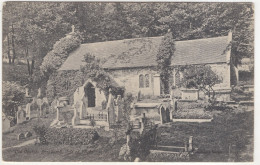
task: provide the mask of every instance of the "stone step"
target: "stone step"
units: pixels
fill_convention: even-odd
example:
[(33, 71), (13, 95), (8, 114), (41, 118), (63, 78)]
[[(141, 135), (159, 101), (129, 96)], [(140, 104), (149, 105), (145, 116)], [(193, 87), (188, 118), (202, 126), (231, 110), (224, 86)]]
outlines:
[(179, 152), (168, 151), (158, 150), (150, 150), (150, 153), (165, 153), (178, 154)]
[(155, 146), (153, 146), (153, 149), (156, 150), (164, 151), (177, 152), (182, 152), (186, 149), (184, 147), (172, 146), (162, 146), (158, 145), (157, 147)]

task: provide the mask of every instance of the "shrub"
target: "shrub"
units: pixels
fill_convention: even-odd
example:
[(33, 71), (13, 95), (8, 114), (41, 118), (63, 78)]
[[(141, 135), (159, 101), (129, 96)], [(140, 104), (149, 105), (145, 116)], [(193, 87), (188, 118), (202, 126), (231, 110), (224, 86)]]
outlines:
[(96, 141), (99, 137), (98, 133), (94, 130), (85, 129), (67, 128), (50, 128), (46, 133), (46, 141), (50, 144), (58, 144), (77, 145), (85, 145), (90, 143)]
[(149, 155), (151, 147), (155, 144), (154, 138), (153, 138), (155, 134), (156, 129), (154, 128), (149, 131), (144, 133), (138, 137), (130, 140), (130, 145), (129, 143), (130, 148), (131, 158), (135, 158), (138, 157), (142, 160), (146, 160), (144, 159)]
[(95, 127), (96, 123), (94, 119), (91, 119), (90, 121), (90, 125), (93, 127)]
[(204, 109), (207, 111), (211, 111), (215, 110), (220, 111), (228, 111), (232, 110), (232, 107), (227, 106), (224, 102), (218, 102), (220, 103), (213, 102), (212, 103), (205, 106)]
[(40, 67), (40, 68), (43, 73), (50, 74), (57, 70), (62, 64), (66, 59), (68, 57), (69, 53), (76, 49), (81, 43), (81, 38), (80, 34), (76, 33), (73, 33), (69, 36), (65, 36), (67, 37), (62, 38), (54, 44), (53, 48), (44, 58), (41, 66)]
[(16, 108), (20, 105), (22, 105), (25, 101), (25, 94), (22, 87), (18, 84), (14, 82), (4, 81), (3, 80), (2, 97), (3, 97), (2, 100), (3, 112), (8, 116), (16, 117), (15, 116), (15, 115), (18, 109)]
[(46, 137), (47, 127), (43, 125), (41, 126), (35, 125), (33, 128), (33, 129), (35, 133), (39, 139), (40, 144), (47, 144)]

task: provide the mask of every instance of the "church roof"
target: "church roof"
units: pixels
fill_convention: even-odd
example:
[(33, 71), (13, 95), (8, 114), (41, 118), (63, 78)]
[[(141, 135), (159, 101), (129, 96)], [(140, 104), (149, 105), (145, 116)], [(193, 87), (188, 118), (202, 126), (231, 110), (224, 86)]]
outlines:
[[(63, 64), (59, 70), (79, 70), (81, 65), (84, 65), (84, 55), (88, 53), (104, 61), (102, 65), (103, 68), (113, 69), (122, 68), (129, 68), (142, 67), (157, 66), (156, 58), (163, 36), (156, 37), (138, 38), (121, 40), (102, 42), (81, 44), (79, 48), (72, 52), (67, 59)], [(227, 57), (223, 54), (227, 47), (229, 43), (228, 36), (223, 36), (219, 37), (209, 38), (192, 40), (180, 41), (175, 41), (175, 46), (176, 50), (172, 59), (172, 65), (200, 64), (215, 63), (220, 63), (227, 62)]]

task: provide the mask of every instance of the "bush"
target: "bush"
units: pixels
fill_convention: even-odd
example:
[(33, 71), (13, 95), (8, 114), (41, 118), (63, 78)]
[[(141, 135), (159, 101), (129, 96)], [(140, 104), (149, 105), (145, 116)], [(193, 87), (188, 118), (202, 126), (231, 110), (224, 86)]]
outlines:
[(98, 133), (94, 130), (85, 129), (67, 128), (50, 128), (46, 133), (46, 141), (50, 144), (57, 144), (76, 145), (85, 145), (90, 143), (96, 141), (99, 137)]
[(154, 128), (149, 131), (144, 133), (138, 137), (130, 140), (130, 145), (129, 143), (130, 148), (131, 158), (135, 158), (138, 157), (142, 160), (146, 160), (144, 159), (149, 155), (150, 151), (150, 150), (155, 143), (154, 138), (153, 138), (155, 134), (156, 128)]
[(44, 58), (41, 66), (40, 67), (40, 68), (43, 73), (50, 74), (57, 70), (62, 64), (66, 59), (68, 57), (69, 53), (76, 49), (81, 43), (81, 38), (80, 34), (76, 33), (74, 33), (69, 36), (62, 38), (54, 44), (53, 48)]
[(18, 84), (14, 82), (4, 81), (3, 80), (2, 97), (3, 97), (2, 100), (3, 112), (8, 116), (16, 117), (15, 116), (15, 115), (18, 109), (17, 108), (18, 106), (23, 104), (25, 101), (25, 94), (23, 88)]
[(43, 125), (41, 126), (35, 125), (33, 128), (33, 129), (35, 133), (39, 139), (39, 143), (42, 144), (47, 144), (46, 137), (47, 127)]
[(90, 125), (93, 127), (95, 127), (96, 123), (94, 119), (91, 119), (90, 121)]

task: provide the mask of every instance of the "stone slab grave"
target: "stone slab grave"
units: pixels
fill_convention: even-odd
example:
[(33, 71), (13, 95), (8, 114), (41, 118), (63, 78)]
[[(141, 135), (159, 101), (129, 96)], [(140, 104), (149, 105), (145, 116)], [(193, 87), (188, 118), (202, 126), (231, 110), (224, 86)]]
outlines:
[(25, 120), (26, 122), (26, 113), (22, 108), (21, 106), (18, 107), (17, 116), (17, 124), (20, 124), (24, 122)]
[(24, 134), (26, 139), (27, 138), (28, 138), (32, 136), (32, 133), (29, 131)]
[(24, 133), (19, 133), (17, 137), (17, 140), (21, 140), (25, 139), (25, 137)]

